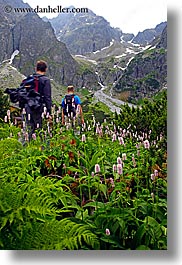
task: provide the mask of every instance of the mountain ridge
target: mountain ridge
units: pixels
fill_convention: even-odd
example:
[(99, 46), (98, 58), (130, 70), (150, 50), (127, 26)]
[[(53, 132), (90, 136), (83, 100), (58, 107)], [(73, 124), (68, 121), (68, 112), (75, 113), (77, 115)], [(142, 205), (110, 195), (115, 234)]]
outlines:
[[(7, 13), (1, 13), (0, 16), (1, 25), (0, 23), (1, 45), (2, 49), (0, 51), (0, 62), (10, 58), (15, 49), (19, 51), (19, 55), (13, 60), (13, 64), (22, 74), (27, 75), (34, 71), (34, 66), (37, 60), (42, 59), (46, 60), (49, 66), (48, 73), (53, 79), (63, 85), (69, 85), (70, 83), (80, 87), (85, 86), (97, 86), (97, 77), (94, 72), (85, 69), (72, 57), (64, 43), (57, 40), (50, 22), (44, 22), (36, 13), (21, 13), (17, 14), (13, 12), (11, 14)], [(6, 4), (7, 5), (22, 7), (29, 7), (29, 5), (24, 3), (20, 0), (12, 1), (14, 0), (0, 0), (1, 9)]]
[(43, 18), (45, 21), (49, 21), (54, 29), (56, 36), (59, 40), (64, 42), (67, 46), (71, 54), (76, 55), (86, 55), (95, 51), (100, 50), (108, 46), (113, 41), (129, 42), (138, 45), (146, 46), (148, 44), (162, 33), (162, 31), (166, 25), (167, 22), (162, 22), (152, 29), (146, 29), (135, 36), (133, 33), (125, 33), (121, 30), (123, 29), (111, 27), (109, 22), (103, 17), (99, 15), (96, 15), (93, 11), (89, 9), (89, 12), (84, 14), (76, 13), (60, 14), (56, 17), (51, 19)]

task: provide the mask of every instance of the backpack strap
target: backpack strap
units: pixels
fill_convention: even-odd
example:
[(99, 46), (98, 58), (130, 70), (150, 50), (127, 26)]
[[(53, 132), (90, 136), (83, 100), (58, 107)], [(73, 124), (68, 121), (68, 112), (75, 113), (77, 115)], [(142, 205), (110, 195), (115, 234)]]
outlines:
[(35, 88), (34, 88), (37, 93), (39, 89), (39, 80), (38, 76), (34, 76), (35, 80)]

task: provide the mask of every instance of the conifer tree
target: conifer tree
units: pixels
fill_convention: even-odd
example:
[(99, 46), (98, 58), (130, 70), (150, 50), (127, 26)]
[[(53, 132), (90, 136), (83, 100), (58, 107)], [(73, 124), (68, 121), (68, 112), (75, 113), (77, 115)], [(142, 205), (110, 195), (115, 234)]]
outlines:
[(0, 110), (0, 118), (3, 119), (4, 119), (5, 115), (6, 115), (7, 111), (9, 108), (9, 104), (8, 95), (5, 95), (1, 89), (0, 90), (0, 107), (1, 105)]

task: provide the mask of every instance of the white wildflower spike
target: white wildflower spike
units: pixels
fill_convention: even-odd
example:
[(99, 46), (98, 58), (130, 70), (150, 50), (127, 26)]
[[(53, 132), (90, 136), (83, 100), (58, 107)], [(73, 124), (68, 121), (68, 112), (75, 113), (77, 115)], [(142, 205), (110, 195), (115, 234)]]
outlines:
[(155, 181), (155, 175), (153, 174), (151, 174), (151, 180), (154, 181)]
[(25, 141), (29, 141), (29, 136), (27, 132), (25, 134)]
[(122, 160), (126, 160), (127, 158), (126, 153), (123, 153), (122, 156)]
[(113, 173), (117, 171), (117, 167), (114, 163), (113, 168)]
[(112, 137), (112, 142), (116, 141), (117, 137), (115, 133), (114, 133)]
[(98, 125), (97, 124), (96, 130), (96, 134), (99, 134), (100, 132)]
[(44, 107), (43, 111), (46, 116), (47, 108), (45, 106)]
[(9, 120), (10, 118), (10, 110), (7, 110), (7, 116)]
[(86, 142), (86, 137), (84, 133), (82, 136), (82, 137), (81, 141), (84, 142)]

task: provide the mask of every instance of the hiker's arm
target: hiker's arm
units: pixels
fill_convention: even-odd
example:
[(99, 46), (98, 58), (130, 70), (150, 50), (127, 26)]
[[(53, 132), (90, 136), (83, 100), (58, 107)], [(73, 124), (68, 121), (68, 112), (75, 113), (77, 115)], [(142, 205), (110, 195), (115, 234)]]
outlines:
[(78, 106), (79, 113), (81, 117), (81, 122), (83, 125), (84, 121), (84, 120), (82, 108), (80, 104)]
[(44, 102), (46, 106), (47, 110), (47, 113), (48, 111), (50, 115), (51, 113), (52, 100), (51, 97), (51, 86), (50, 81), (48, 78), (45, 83), (45, 85), (43, 89), (44, 90), (43, 92), (44, 98)]
[(62, 108), (62, 123), (64, 126), (65, 122), (64, 112)]

